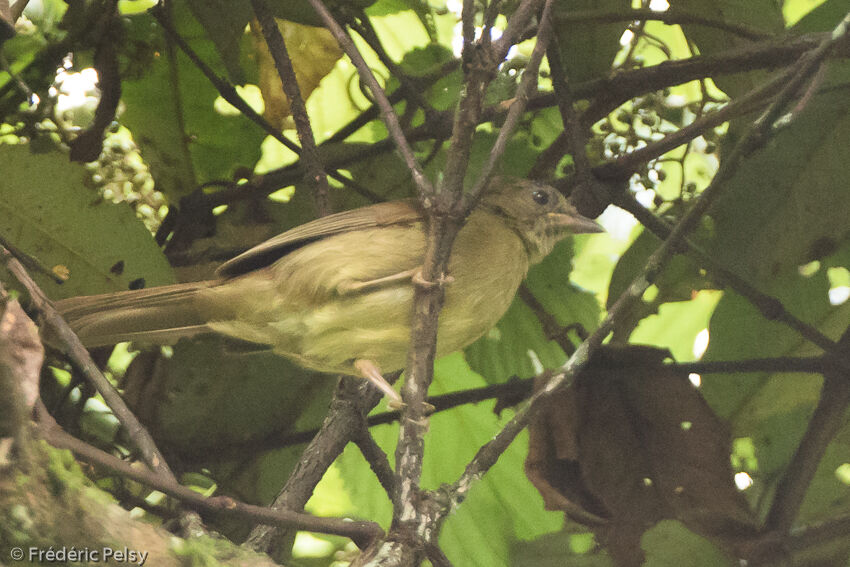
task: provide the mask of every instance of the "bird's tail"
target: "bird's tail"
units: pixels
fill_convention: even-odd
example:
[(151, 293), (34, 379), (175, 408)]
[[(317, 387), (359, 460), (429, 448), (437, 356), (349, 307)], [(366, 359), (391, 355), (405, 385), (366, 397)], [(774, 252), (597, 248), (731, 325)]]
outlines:
[(194, 282), (74, 298), (58, 301), (55, 306), (87, 347), (114, 345), (119, 342), (130, 341), (152, 344), (171, 344), (181, 338), (208, 332), (207, 319), (201, 312), (199, 298), (200, 294), (215, 284), (211, 282)]

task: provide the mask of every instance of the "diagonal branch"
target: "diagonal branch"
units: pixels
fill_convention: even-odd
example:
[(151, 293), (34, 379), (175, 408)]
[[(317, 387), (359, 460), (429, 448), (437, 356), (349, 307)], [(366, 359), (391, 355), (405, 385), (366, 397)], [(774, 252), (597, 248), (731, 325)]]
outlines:
[(302, 150), (300, 155), (305, 164), (307, 183), (314, 186), (315, 200), (319, 216), (325, 216), (330, 212), (329, 197), (330, 190), (327, 179), (317, 148), (310, 121), (293, 66), (283, 37), (266, 0), (251, 0), (251, 4), (261, 28), (265, 40), (279, 74), (283, 90), (290, 102), (290, 106)]
[[(557, 35), (547, 51), (547, 56), (550, 63), (554, 92), (556, 96), (564, 130), (562, 134), (568, 152), (572, 157), (575, 169), (574, 179), (581, 190), (576, 192), (572, 195), (573, 202), (579, 210), (593, 217), (597, 216), (606, 207), (603, 203), (605, 199), (599, 195), (598, 183), (591, 170), (591, 164), (586, 152), (587, 134), (584, 124), (574, 106), (574, 98), (571, 86), (560, 57), (560, 48)], [(584, 205), (581, 200), (588, 197), (592, 204)]]
[[(587, 81), (574, 86), (572, 94), (575, 101), (591, 100), (591, 108), (582, 115), (584, 125), (588, 126), (623, 102), (636, 96), (696, 79), (758, 69), (773, 68), (791, 63), (803, 53), (815, 47), (827, 34), (813, 33), (786, 40), (782, 43), (771, 41), (745, 49), (739, 49), (709, 57), (699, 56), (636, 70), (623, 71), (609, 77)], [(208, 208), (269, 194), (284, 185), (293, 183), (303, 176), (303, 166), (298, 163), (257, 176), (251, 183), (204, 195), (202, 201)], [(453, 125), (451, 111), (435, 112), (430, 121), (410, 131), (407, 136), (410, 141), (445, 139), (452, 135)], [(366, 148), (326, 161), (327, 166), (337, 168), (388, 152), (392, 149), (392, 141), (382, 140)], [(542, 93), (529, 99), (528, 110), (537, 110), (558, 104), (555, 93)], [(500, 120), (506, 112), (497, 105), (483, 109), (478, 123)], [(356, 119), (343, 133), (348, 134), (365, 124), (364, 119)], [(446, 73), (454, 68), (455, 61), (445, 65)], [(394, 101), (398, 99), (397, 90), (390, 98)], [(363, 116), (373, 117), (368, 109)], [(339, 140), (335, 135), (332, 139)]]
[(33, 306), (40, 316), (44, 326), (66, 351), (73, 364), (80, 370), (86, 379), (101, 395), (116, 417), (126, 430), (144, 462), (159, 476), (170, 482), (177, 482), (173, 474), (149, 433), (126, 405), (120, 394), (101, 372), (79, 339), (55, 309), (50, 301), (39, 287), (30, 277), (19, 261), (5, 248), (0, 247), (0, 254), (5, 260), (6, 267), (29, 293)]
[(434, 194), (433, 187), (424, 174), (409, 143), (406, 138), (397, 115), (383, 90), (352, 40), (320, 0), (308, 0), (327, 28), (355, 66), (361, 78), (370, 90), (378, 106), (389, 133), (395, 143), (409, 170), (420, 195), (423, 199)]
[[(366, 381), (348, 377), (341, 380), (334, 395), (330, 410), (320, 429), (304, 451), (296, 467), (270, 509), (278, 511), (284, 510), (297, 512), (303, 509), (318, 483), (333, 462), (360, 428), (365, 416), (381, 400), (381, 394)], [(277, 529), (268, 524), (254, 527), (245, 544), (257, 552), (266, 552), (279, 560), (284, 558), (294, 537), (294, 531)]]
[(157, 490), (178, 500), (186, 506), (199, 512), (225, 516), (277, 526), (297, 528), (320, 533), (340, 535), (351, 538), (362, 547), (366, 547), (371, 540), (382, 535), (384, 531), (374, 522), (352, 521), (339, 518), (326, 518), (284, 510), (270, 510), (264, 507), (246, 504), (227, 497), (207, 497), (170, 479), (143, 469), (136, 468), (131, 464), (79, 440), (64, 431), (51, 418), (42, 404), (39, 409), (40, 426), (39, 431), (46, 441), (55, 447), (70, 450), (82, 460), (98, 465)]
[[(727, 285), (749, 301), (768, 320), (782, 323), (799, 333), (802, 337), (826, 351), (834, 351), (837, 344), (812, 325), (803, 321), (788, 311), (778, 299), (762, 292), (742, 277), (725, 267), (687, 237), (683, 242), (696, 261), (723, 284)], [(613, 203), (632, 214), (641, 224), (661, 239), (668, 238), (671, 230), (667, 223), (656, 216), (637, 201), (632, 194), (621, 192), (614, 196)]]
[[(189, 59), (214, 87), (222, 98), (238, 110), (244, 116), (285, 147), (297, 155), (303, 154), (301, 147), (285, 137), (281, 131), (273, 126), (261, 115), (252, 108), (231, 83), (221, 77), (205, 62), (198, 55), (177, 31), (166, 15), (162, 4), (158, 4), (149, 10), (169, 38)], [(199, 204), (211, 209), (218, 205), (241, 199), (256, 198), (256, 194), (250, 191), (246, 191), (246, 187), (228, 182), (223, 184), (231, 188), (199, 197)], [(304, 176), (303, 166), (299, 161), (294, 168), (286, 168), (290, 175), (276, 178), (272, 176), (260, 176), (261, 179), (269, 179), (267, 194), (280, 188), (295, 183)], [(358, 185), (334, 168), (328, 173), (330, 177), (369, 199), (376, 202), (381, 199), (367, 189)]]

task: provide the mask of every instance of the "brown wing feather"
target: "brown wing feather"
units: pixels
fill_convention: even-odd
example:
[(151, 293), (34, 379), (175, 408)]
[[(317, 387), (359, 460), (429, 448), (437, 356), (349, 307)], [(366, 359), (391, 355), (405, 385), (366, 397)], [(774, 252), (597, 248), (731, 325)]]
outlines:
[(349, 231), (421, 221), (423, 217), (414, 200), (405, 200), (377, 204), (330, 215), (299, 226), (267, 240), (226, 262), (219, 267), (216, 273), (223, 277), (233, 277), (267, 266), (297, 248), (325, 237)]

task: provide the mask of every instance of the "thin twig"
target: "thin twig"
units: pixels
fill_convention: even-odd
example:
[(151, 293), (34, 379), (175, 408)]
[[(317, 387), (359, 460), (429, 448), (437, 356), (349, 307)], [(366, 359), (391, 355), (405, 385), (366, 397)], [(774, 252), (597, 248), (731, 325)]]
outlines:
[[(591, 108), (582, 115), (584, 126), (590, 125), (623, 102), (646, 93), (705, 77), (781, 66), (799, 57), (801, 53), (816, 46), (827, 34), (813, 33), (787, 40), (781, 43), (771, 42), (710, 57), (701, 56), (669, 62), (646, 68), (619, 72), (610, 77), (591, 80), (575, 85), (573, 91), (573, 100), (592, 100)], [(258, 176), (248, 185), (205, 195), (204, 202), (209, 208), (242, 200), (253, 199), (294, 183), (303, 176), (303, 170), (298, 163)], [(453, 132), (452, 111), (435, 112), (431, 121), (410, 131), (407, 138), (412, 142), (449, 138)], [(358, 151), (325, 161), (328, 168), (340, 168), (391, 151), (392, 141), (382, 140)], [(557, 99), (554, 93), (542, 93), (530, 99), (526, 110), (538, 110), (556, 105)], [(498, 105), (484, 109), (475, 124), (500, 120), (506, 112)], [(350, 127), (360, 127), (366, 122), (355, 121)], [(453, 149), (461, 146), (449, 144)]]
[[(322, 430), (317, 428), (295, 432), (275, 432), (260, 440), (218, 446), (214, 455), (206, 451), (180, 453), (181, 461), (189, 463), (207, 463), (231, 460), (245, 455), (304, 444), (314, 439)], [(530, 380), (513, 379), (504, 383), (463, 390), (426, 398), (427, 403), (434, 408), (432, 414), (450, 410), (457, 407), (493, 399), (504, 400), (501, 405), (506, 406), (514, 405), (530, 395), (532, 385)], [(393, 423), (400, 419), (401, 411), (394, 410), (370, 415), (366, 419), (366, 427), (371, 427)]]
[(594, 167), (594, 173), (599, 179), (614, 180), (624, 180), (629, 178), (641, 165), (659, 157), (679, 146), (687, 143), (713, 128), (718, 126), (734, 117), (743, 115), (769, 103), (771, 99), (784, 85), (787, 79), (784, 75), (780, 75), (733, 101), (718, 110), (707, 114), (695, 120), (690, 124), (672, 133), (657, 141), (619, 157), (614, 161)]
[(62, 346), (75, 366), (79, 369), (88, 382), (100, 393), (107, 405), (125, 429), (129, 438), (137, 449), (143, 461), (158, 475), (169, 481), (177, 481), (149, 433), (126, 405), (120, 394), (100, 371), (79, 339), (55, 309), (50, 301), (28, 274), (23, 266), (7, 249), (0, 247), (0, 253), (3, 257), (7, 268), (29, 293), (33, 306), (40, 316), (43, 325)]
[(50, 279), (57, 284), (63, 284), (65, 280), (43, 265), (35, 258), (19, 249), (11, 243), (4, 237), (0, 234), (0, 245), (8, 250), (14, 257), (18, 259), (25, 268), (31, 271), (35, 271)]
[(560, 324), (554, 316), (548, 312), (524, 282), (519, 288), (518, 295), (534, 313), (541, 325), (545, 338), (556, 342), (561, 349), (568, 355), (574, 353), (575, 347), (567, 335), (568, 328)]
[(826, 366), (823, 355), (815, 357), (785, 357), (746, 359), (729, 361), (704, 361), (669, 363), (664, 366), (673, 372), (704, 374), (719, 373), (754, 373), (758, 372), (783, 373), (813, 373), (818, 374), (823, 373)]
[(676, 25), (697, 24), (728, 32), (749, 40), (761, 40), (771, 38), (773, 34), (738, 23), (715, 19), (674, 9), (659, 11), (648, 9), (634, 9), (621, 12), (613, 12), (601, 10), (587, 10), (561, 11), (556, 17), (557, 24), (584, 22), (628, 22), (653, 20)]
[[(721, 283), (730, 287), (756, 307), (765, 319), (782, 323), (794, 330), (807, 340), (826, 351), (834, 350), (836, 343), (812, 325), (803, 321), (788, 311), (778, 299), (760, 291), (746, 280), (724, 266), (691, 240), (685, 237), (684, 242), (690, 255), (715, 278)], [(672, 229), (664, 220), (660, 219), (638, 202), (631, 193), (621, 192), (614, 196), (613, 203), (632, 214), (641, 224), (662, 240), (668, 238)]]
[(579, 188), (572, 197), (574, 203), (581, 212), (592, 217), (598, 216), (607, 205), (605, 195), (598, 195), (601, 191), (591, 169), (591, 164), (586, 152), (587, 136), (587, 129), (574, 107), (574, 99), (571, 86), (560, 57), (560, 47), (556, 35), (547, 50), (547, 55), (550, 65), (554, 92), (556, 96), (564, 130), (565, 149), (572, 157), (575, 170), (574, 179)]
[(523, 72), (520, 84), (511, 102), (505, 121), (499, 129), (499, 133), (492, 147), (475, 183), (464, 201), (466, 205), (465, 213), (471, 211), (486, 188), (498, 162), (505, 150), (508, 142), (519, 122), (520, 118), (525, 111), (529, 98), (537, 90), (539, 67), (549, 43), (553, 36), (552, 13), (553, 1), (547, 0), (544, 6), (539, 27), (536, 42), (526, 67)]
[(394, 473), (388, 459), (387, 455), (375, 441), (364, 422), (359, 435), (354, 438), (355, 443), (390, 499), (395, 491), (395, 480)]
[[(255, 111), (245, 99), (241, 97), (234, 86), (220, 76), (195, 53), (173, 26), (166, 15), (162, 3), (151, 8), (150, 12), (159, 23), (168, 36), (201, 72), (213, 86), (222, 98), (234, 107), (244, 116), (285, 147), (297, 155), (301, 156), (302, 150), (300, 146), (284, 136), (282, 132), (269, 123), (264, 117)], [(210, 209), (222, 204), (227, 204), (238, 199), (250, 199), (258, 196), (245, 187), (233, 185), (231, 189), (206, 195), (200, 201)], [(262, 193), (266, 194), (275, 191), (281, 187), (294, 184), (305, 175), (300, 162), (287, 169), (292, 174), (281, 179), (270, 176), (260, 176), (260, 178), (270, 180), (269, 189)], [(379, 196), (349, 179), (334, 167), (327, 175), (369, 199), (376, 202), (381, 200)]]
[(825, 520), (797, 527), (791, 528), (788, 539), (788, 547), (793, 551), (802, 551), (834, 541), (846, 541), (850, 534), (850, 514), (843, 514)]
[(306, 178), (309, 185), (313, 186), (316, 205), (319, 216), (326, 216), (330, 211), (329, 196), (330, 190), (326, 174), (318, 153), (312, 127), (285, 41), (266, 0), (251, 0), (251, 4), (258, 21), (268, 48), (277, 69), (284, 93), (288, 98), (298, 137), (301, 144), (301, 159), (305, 162)]
[(164, 5), (160, 3), (151, 8), (149, 12), (156, 19), (167, 35), (189, 59), (192, 63), (207, 79), (224, 99), (242, 114), (291, 151), (297, 155), (301, 155), (301, 148), (283, 135), (280, 131), (269, 123), (263, 116), (258, 113), (239, 95), (234, 86), (220, 76), (207, 64), (201, 59), (176, 30), (165, 13)]
[(399, 65), (395, 63), (386, 51), (368, 17), (362, 17), (357, 22), (351, 25), (375, 53), (381, 62), (387, 69), (391, 76), (397, 79), (401, 85), (400, 91), (404, 92), (405, 98), (424, 111), (426, 123), (435, 110), (425, 98), (418, 78), (414, 79), (405, 72)]
[(433, 188), (421, 169), (414, 153), (402, 129), (397, 115), (383, 90), (352, 40), (345, 31), (336, 21), (333, 16), (320, 0), (308, 0), (327, 28), (355, 66), (362, 80), (370, 90), (374, 99), (381, 111), (382, 116), (389, 133), (408, 168), (419, 193), (422, 198), (433, 194)]

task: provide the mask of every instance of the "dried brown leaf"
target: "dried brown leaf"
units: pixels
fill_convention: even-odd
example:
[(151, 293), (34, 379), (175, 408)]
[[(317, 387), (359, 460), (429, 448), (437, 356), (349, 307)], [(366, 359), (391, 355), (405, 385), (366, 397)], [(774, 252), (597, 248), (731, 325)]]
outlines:
[(585, 515), (607, 519), (606, 525), (595, 529), (619, 565), (640, 564), (640, 535), (662, 519), (678, 519), (696, 533), (715, 539), (734, 548), (756, 534), (756, 523), (744, 498), (734, 485), (730, 460), (731, 440), (724, 423), (720, 421), (685, 375), (677, 373), (662, 363), (669, 353), (655, 348), (629, 346), (603, 349), (577, 379), (574, 387), (553, 399), (531, 430), (531, 445), (526, 466), (529, 477), (542, 494), (548, 508), (562, 509), (574, 520), (592, 525)]

